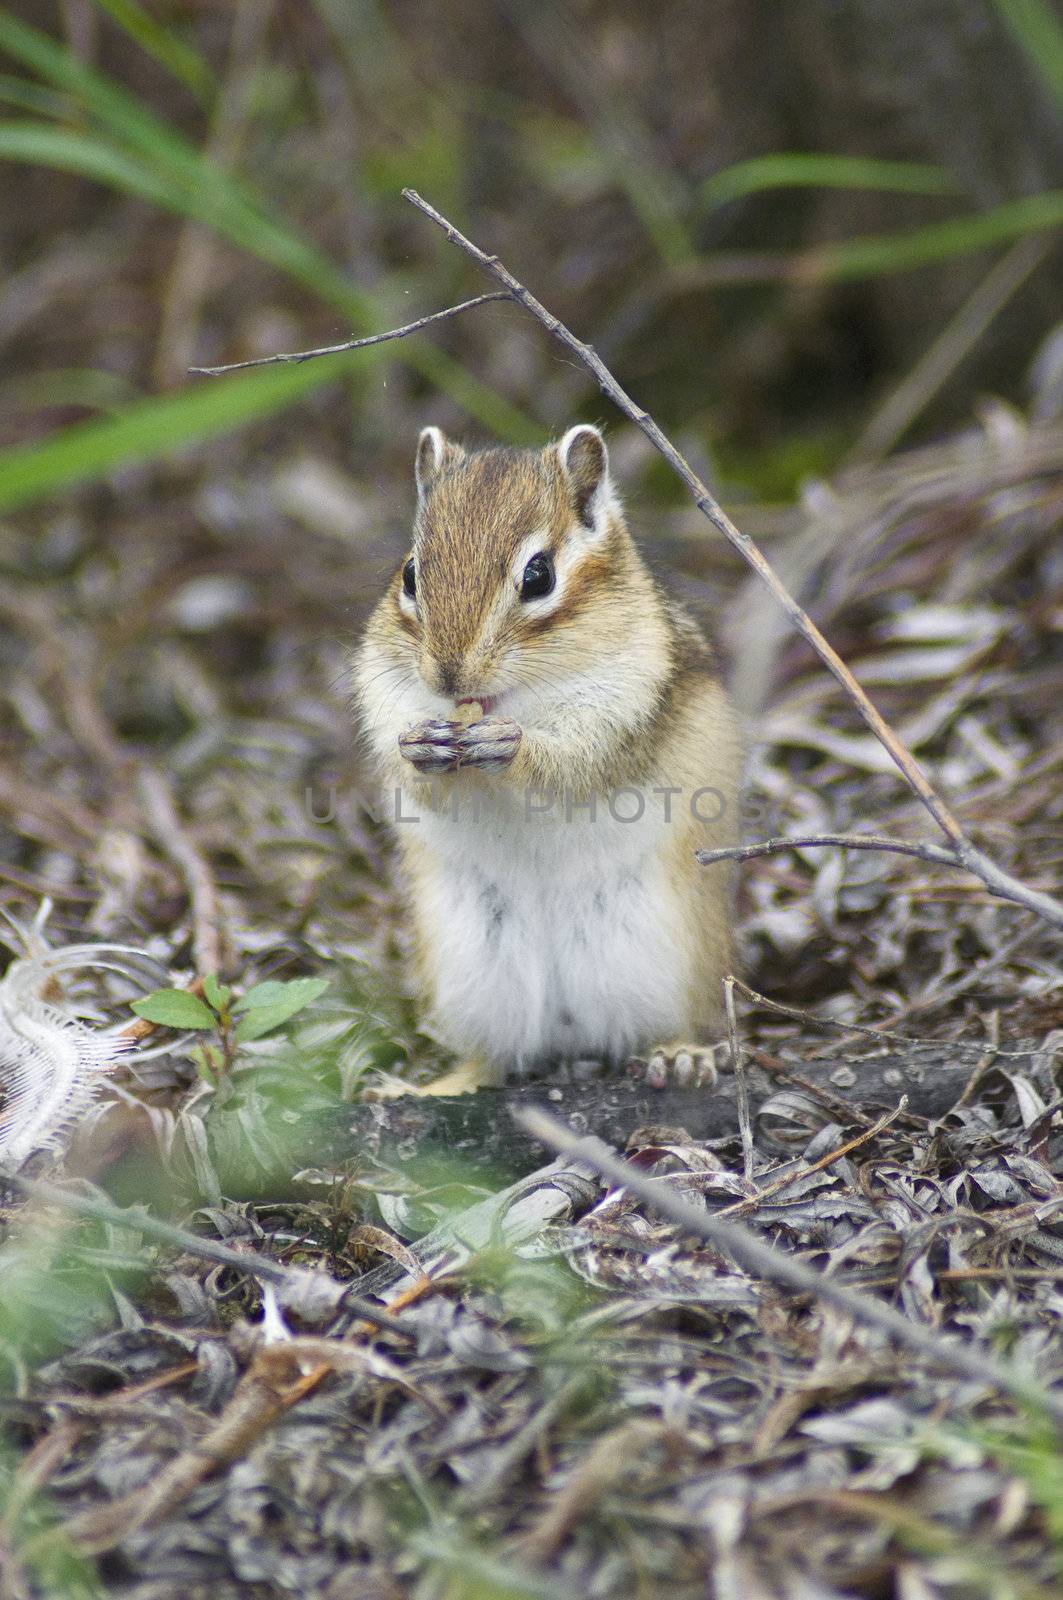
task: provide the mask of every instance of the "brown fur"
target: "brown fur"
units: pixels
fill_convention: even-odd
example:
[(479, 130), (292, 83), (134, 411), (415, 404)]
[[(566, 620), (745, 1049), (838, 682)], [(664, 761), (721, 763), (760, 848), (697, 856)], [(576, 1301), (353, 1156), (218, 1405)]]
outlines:
[[(540, 452), (498, 449), (470, 453), (426, 429), (417, 454), (418, 507), (414, 532), (418, 616), (403, 611), (401, 570), (371, 620), (363, 653), (361, 698), (369, 716), (374, 702), (367, 690), (384, 663), (421, 678), (437, 695), (480, 696), (565, 683), (573, 674), (633, 685), (622, 719), (600, 718), (593, 701), (568, 707), (558, 729), (527, 729), (509, 767), (491, 772), (456, 770), (444, 779), (445, 791), (507, 788), (517, 794), (532, 788), (583, 798), (627, 786), (680, 785), (685, 797), (657, 858), (681, 912), (684, 947), (694, 952), (686, 1016), (676, 1018), (675, 1036), (699, 1036), (722, 1021), (721, 978), (732, 967), (732, 873), (728, 867), (697, 868), (694, 851), (736, 842), (741, 743), (710, 646), (689, 614), (668, 600), (643, 563), (614, 500), (595, 498), (608, 470), (604, 444), (590, 429), (576, 433), (564, 464), (555, 444)], [(437, 1003), (432, 955), (436, 932), (420, 914), (442, 867), (415, 828), (398, 829), (415, 928), (418, 976), (428, 1009)], [(534, 548), (568, 561), (564, 589), (550, 611), (520, 605), (513, 565), (537, 532)], [(386, 783), (411, 789), (418, 781), (393, 744), (381, 743), (378, 757)], [(719, 789), (726, 806), (718, 822), (689, 816), (689, 795), (700, 788)]]

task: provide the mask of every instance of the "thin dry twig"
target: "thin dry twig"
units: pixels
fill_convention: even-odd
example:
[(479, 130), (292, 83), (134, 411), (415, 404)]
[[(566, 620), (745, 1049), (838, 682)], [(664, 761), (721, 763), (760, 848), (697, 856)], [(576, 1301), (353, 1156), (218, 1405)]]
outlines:
[(844, 662), (789, 591), (755, 543), (732, 522), (706, 486), (652, 418), (625, 391), (590, 345), (580, 340), (515, 278), (497, 257), (481, 250), (414, 190), (403, 189), (404, 198), (443, 231), (448, 240), (463, 250), (589, 370), (606, 396), (646, 435), (688, 488), (698, 508), (765, 583), (783, 610), (824, 662), (876, 738), (880, 741), (912, 790), (936, 822), (951, 846), (950, 863), (973, 873), (996, 895), (1024, 904), (1055, 926), (1063, 930), (1063, 904), (1007, 873), (967, 839), (959, 823), (896, 733), (879, 713)]
[(276, 364), (296, 364), (319, 357), (342, 353), (390, 341), (414, 334), (428, 326), (485, 304), (513, 299), (509, 292), (492, 292), (475, 297), (463, 302), (430, 314), (398, 328), (328, 346), (288, 353), (281, 353), (220, 366), (188, 368), (193, 375), (214, 376), (245, 369)]
[(220, 1417), (201, 1440), (175, 1457), (147, 1484), (110, 1503), (86, 1511), (66, 1522), (65, 1535), (85, 1552), (103, 1553), (140, 1529), (162, 1521), (207, 1477), (246, 1454), (249, 1448), (280, 1416), (320, 1384), (333, 1368), (324, 1361), (305, 1371), (297, 1344), (287, 1343), (261, 1349)]
[(828, 1111), (834, 1120), (854, 1122), (867, 1130), (873, 1125), (871, 1117), (860, 1109), (856, 1104), (832, 1093), (822, 1085), (795, 1070), (795, 1063), (782, 1060), (751, 1044), (748, 1047), (750, 1058), (774, 1078), (807, 1094), (814, 1102)]
[(723, 983), (729, 1047), (732, 1071), (735, 1076), (737, 1107), (743, 1153), (743, 1172), (746, 1183), (752, 1185), (754, 1170), (754, 1151), (747, 1080), (738, 1028), (734, 999), (735, 978), (730, 975), (725, 977)]
[(907, 1096), (903, 1096), (897, 1107), (883, 1114), (878, 1120), (843, 1143), (808, 1165), (796, 1166), (768, 1184), (753, 1196), (734, 1202), (718, 1211), (716, 1215), (722, 1217), (749, 1215), (764, 1201), (777, 1195), (797, 1181), (817, 1172), (825, 1170), (860, 1146), (866, 1143), (896, 1120), (907, 1107)]
[(354, 1347), (344, 1341), (310, 1336), (291, 1338), (261, 1346), (222, 1413), (203, 1437), (168, 1461), (151, 1481), (111, 1503), (89, 1509), (68, 1521), (63, 1532), (83, 1550), (98, 1553), (111, 1548), (142, 1528), (160, 1523), (183, 1502), (203, 1480), (242, 1457), (277, 1420), (331, 1374), (370, 1376), (399, 1387), (439, 1417), (446, 1415), (434, 1399), (407, 1381), (400, 1369), (378, 1353)]
[(827, 847), (850, 848), (889, 852), (913, 856), (930, 863), (952, 866), (958, 866), (954, 851), (946, 847), (924, 843), (917, 844), (883, 836), (837, 833), (798, 836), (781, 836), (742, 846), (735, 846), (695, 852), (700, 865), (710, 865), (724, 861), (745, 861), (794, 849)]
[(595, 1137), (579, 1137), (546, 1111), (525, 1107), (512, 1112), (519, 1125), (549, 1147), (585, 1163), (612, 1182), (623, 1187), (693, 1237), (707, 1241), (749, 1274), (832, 1305), (855, 1321), (896, 1341), (937, 1367), (1011, 1397), (1021, 1405), (1048, 1416), (1063, 1429), (1063, 1398), (985, 1349), (971, 1350), (908, 1318), (893, 1307), (861, 1293), (766, 1243), (741, 1223), (710, 1214), (616, 1155)]
[[(861, 1024), (840, 1018), (823, 1016), (803, 1008), (788, 1005), (769, 998), (736, 977), (733, 983), (753, 1002), (781, 1015), (837, 1032), (857, 1034), (880, 1042), (897, 1043), (909, 1048), (927, 1049), (940, 1052), (943, 1047), (943, 1040), (921, 1039), (881, 1027)], [(987, 1041), (948, 1040), (948, 1050), (975, 1052), (981, 1056), (990, 1051), (995, 1058), (1028, 1060), (1035, 1052), (1031, 1050), (1004, 1050)]]

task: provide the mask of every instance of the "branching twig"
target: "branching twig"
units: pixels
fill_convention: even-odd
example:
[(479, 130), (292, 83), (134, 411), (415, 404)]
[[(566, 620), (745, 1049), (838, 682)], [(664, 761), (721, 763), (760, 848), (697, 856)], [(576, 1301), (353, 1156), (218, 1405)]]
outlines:
[(838, 833), (801, 836), (782, 836), (746, 845), (699, 851), (695, 855), (700, 864), (709, 865), (724, 861), (745, 861), (796, 848), (834, 847), (863, 849), (910, 855), (930, 863), (958, 866), (954, 851), (946, 847), (929, 844), (917, 844), (882, 836)]
[(615, 1184), (622, 1186), (691, 1236), (709, 1242), (749, 1274), (832, 1305), (858, 1323), (882, 1333), (942, 1369), (1009, 1396), (1063, 1427), (1063, 1399), (1017, 1368), (1002, 1361), (983, 1346), (971, 1350), (931, 1328), (910, 1320), (894, 1307), (862, 1293), (813, 1268), (795, 1256), (767, 1244), (743, 1224), (711, 1214), (616, 1155), (596, 1137), (579, 1137), (543, 1110), (521, 1108), (512, 1113), (518, 1123), (547, 1146), (584, 1162)]
[(492, 292), (474, 298), (425, 316), (411, 323), (380, 333), (350, 340), (335, 345), (288, 353), (280, 353), (230, 364), (210, 367), (193, 367), (188, 370), (194, 375), (215, 376), (244, 369), (276, 364), (297, 364), (314, 358), (337, 354), (382, 343), (411, 335), (432, 324), (452, 317), (465, 311), (488, 303), (508, 300), (513, 297), (507, 292)]
[(953, 1051), (977, 1052), (980, 1056), (990, 1050), (994, 1057), (1028, 1060), (1034, 1052), (1030, 1050), (1002, 1050), (987, 1041), (957, 1040), (930, 1040), (917, 1038), (879, 1026), (859, 1024), (842, 1018), (823, 1016), (809, 1010), (792, 1006), (771, 999), (735, 977), (734, 984), (755, 1004), (805, 1023), (842, 1033), (853, 1033), (881, 1042), (898, 1043), (909, 1049), (927, 1049), (939, 1052), (944, 1048)]
[(949, 863), (972, 873), (997, 895), (1025, 905), (1063, 930), (1063, 906), (1049, 895), (1028, 886), (1005, 871), (969, 841), (948, 806), (937, 793), (909, 751), (870, 700), (844, 662), (789, 591), (754, 542), (734, 525), (706, 486), (652, 418), (625, 391), (590, 345), (581, 341), (525, 288), (495, 256), (482, 251), (414, 190), (405, 189), (404, 198), (443, 231), (448, 240), (463, 250), (589, 370), (604, 393), (648, 438), (688, 488), (698, 508), (765, 583), (789, 618), (818, 654), (950, 843)]

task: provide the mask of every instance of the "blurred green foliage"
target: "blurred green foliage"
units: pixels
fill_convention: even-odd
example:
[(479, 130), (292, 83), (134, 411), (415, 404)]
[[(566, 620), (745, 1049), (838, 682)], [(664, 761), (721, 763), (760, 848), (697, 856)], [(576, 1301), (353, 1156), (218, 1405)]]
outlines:
[(1045, 79), (1059, 105), (1063, 109), (1063, 22), (1049, 0), (994, 0), (997, 9), (1027, 56), (1031, 64)]
[[(201, 224), (337, 310), (355, 335), (394, 323), (394, 285), (361, 286), (299, 227), (276, 212), (242, 164), (218, 164), (209, 133), (224, 92), (216, 72), (176, 15), (169, 21), (136, 0), (96, 0), (101, 12), (202, 107), (207, 127), (199, 144), (108, 70), (88, 64), (66, 43), (0, 10), (0, 48), (22, 71), (0, 80), (0, 97), (20, 114), (0, 124), (0, 158), (67, 172)], [(530, 163), (573, 198), (613, 181), (626, 193), (665, 270), (694, 271), (726, 284), (730, 259), (737, 282), (824, 284), (906, 272), (1061, 225), (1063, 192), (1029, 194), (941, 220), (791, 251), (719, 256), (697, 244), (697, 224), (725, 207), (788, 189), (875, 190), (913, 196), (949, 195), (963, 188), (951, 173), (935, 165), (837, 153), (780, 151), (737, 161), (690, 190), (654, 158), (650, 135), (633, 106), (618, 107), (588, 79), (583, 124), (545, 107), (522, 123)], [(284, 408), (340, 377), (353, 382), (382, 358), (373, 350), (356, 359), (334, 358), (295, 370), (244, 374), (170, 395), (130, 399), (82, 371), (51, 392), (109, 413), (103, 420), (59, 427), (50, 438), (0, 454), (0, 509), (13, 509), (107, 474), (120, 464), (164, 459), (176, 447), (201, 444)], [(372, 96), (382, 122), (394, 124), (394, 137), (367, 141), (357, 172), (335, 173), (336, 184), (352, 181), (381, 207), (399, 209), (398, 190), (411, 177), (444, 208), (461, 204), (461, 172), (473, 153), (464, 147), (462, 100), (425, 93), (391, 22), (371, 0), (353, 6), (318, 0), (316, 9), (334, 37), (348, 71)], [(501, 390), (427, 340), (411, 338), (387, 352), (496, 435), (520, 443), (540, 443), (545, 431)], [(1063, 28), (1045, 0), (993, 0), (1018, 44), (1063, 100)], [(264, 63), (250, 94), (253, 109), (298, 117), (292, 88)], [(550, 6), (560, 57), (576, 73), (583, 45), (562, 7)], [(502, 88), (480, 98), (502, 123), (519, 115), (518, 103)], [(514, 8), (513, 21), (532, 49), (541, 49), (540, 27)], [(794, 482), (777, 469), (769, 474), (774, 487)], [(456, 258), (446, 270), (452, 280), (467, 270)], [(416, 103), (416, 120), (403, 114)]]

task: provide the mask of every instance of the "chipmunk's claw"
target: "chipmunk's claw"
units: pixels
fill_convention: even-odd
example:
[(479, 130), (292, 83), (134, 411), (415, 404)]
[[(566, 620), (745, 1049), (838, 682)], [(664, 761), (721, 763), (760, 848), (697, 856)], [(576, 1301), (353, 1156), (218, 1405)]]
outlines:
[(498, 768), (509, 765), (517, 754), (522, 738), (522, 729), (513, 719), (490, 716), (473, 723), (463, 730), (463, 736), (460, 741), (460, 765), (487, 769)]
[(475, 767), (480, 770), (491, 770), (510, 765), (523, 738), (520, 726), (509, 718), (486, 717), (467, 726), (461, 722), (432, 719), (412, 726), (401, 735), (398, 742), (401, 755), (423, 774), (433, 775), (454, 770), (459, 767)]
[(654, 1048), (645, 1060), (637, 1058), (630, 1062), (628, 1069), (632, 1076), (639, 1076), (650, 1088), (680, 1087), (714, 1087), (718, 1078), (714, 1049), (679, 1041)]
[(452, 770), (459, 765), (458, 738), (467, 731), (461, 722), (431, 719), (411, 726), (401, 734), (398, 741), (400, 753), (419, 772), (430, 775)]

